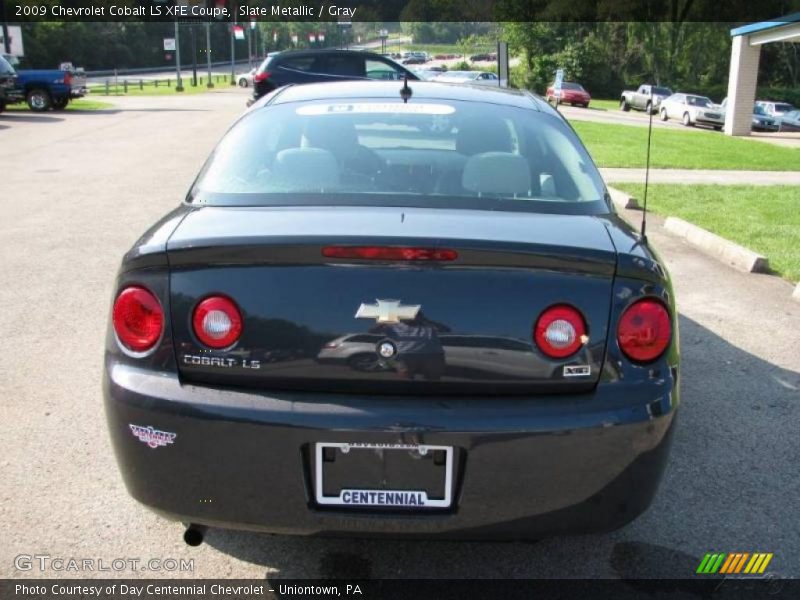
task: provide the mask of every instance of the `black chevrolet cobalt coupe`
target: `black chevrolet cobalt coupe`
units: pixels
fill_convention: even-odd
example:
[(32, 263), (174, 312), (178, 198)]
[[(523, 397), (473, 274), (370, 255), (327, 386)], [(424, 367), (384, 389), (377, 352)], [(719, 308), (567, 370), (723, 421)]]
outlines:
[(647, 242), (615, 214), (599, 172), (568, 123), (543, 100), (524, 92), (420, 82), (346, 82), (284, 87), (264, 97), (236, 122), (211, 155), (182, 204), (152, 227), (125, 256), (115, 285), (105, 356), (104, 392), (111, 437), (127, 488), (136, 499), (164, 516), (188, 524), (186, 539), (198, 544), (207, 526), (286, 533), (514, 539), (573, 532), (607, 531), (630, 522), (651, 503), (663, 471), (679, 397), (679, 355), (676, 305), (667, 272)]

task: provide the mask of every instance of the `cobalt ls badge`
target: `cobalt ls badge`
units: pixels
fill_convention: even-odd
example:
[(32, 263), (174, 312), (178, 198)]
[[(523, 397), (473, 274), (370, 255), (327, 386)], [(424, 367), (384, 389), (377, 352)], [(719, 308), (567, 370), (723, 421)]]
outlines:
[(133, 424), (129, 424), (130, 431), (142, 442), (154, 449), (160, 446), (165, 446), (172, 443), (178, 434), (175, 433), (157, 430), (150, 426), (145, 427)]

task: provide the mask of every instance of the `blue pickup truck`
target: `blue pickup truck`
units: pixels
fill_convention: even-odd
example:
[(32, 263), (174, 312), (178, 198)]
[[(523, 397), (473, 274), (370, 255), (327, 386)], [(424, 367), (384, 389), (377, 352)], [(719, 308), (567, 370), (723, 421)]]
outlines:
[[(60, 69), (46, 70), (16, 70), (16, 88), (7, 101), (8, 105), (15, 102), (26, 102), (33, 111), (42, 112), (50, 109), (63, 110), (72, 99), (84, 96), (87, 92), (85, 76), (81, 70), (73, 68), (71, 64), (65, 63)], [(19, 62), (16, 57), (8, 55), (2, 55), (12, 66), (17, 67)]]
[(16, 73), (12, 65), (0, 55), (0, 112), (4, 111), (7, 104), (13, 100), (16, 88)]

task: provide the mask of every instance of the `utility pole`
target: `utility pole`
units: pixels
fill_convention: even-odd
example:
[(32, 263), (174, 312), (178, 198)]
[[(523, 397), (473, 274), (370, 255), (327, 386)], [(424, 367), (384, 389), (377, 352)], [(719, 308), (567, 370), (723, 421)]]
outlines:
[(197, 88), (197, 59), (196, 38), (195, 25), (193, 22), (190, 26), (192, 46), (193, 62), (193, 73), (192, 86)]
[(176, 66), (176, 91), (179, 92), (185, 91), (182, 84), (181, 72), (180, 51), (179, 24), (176, 17), (174, 25), (175, 36), (175, 40), (176, 48), (175, 46)]
[(233, 7), (234, 13), (234, 18), (230, 33), (231, 33), (231, 70), (230, 85), (236, 85), (235, 64), (235, 32), (237, 23), (236, 19), (237, 13), (236, 15), (237, 9), (235, 3)]
[(210, 31), (210, 22), (207, 21), (205, 24), (206, 44), (207, 68), (207, 88), (213, 88), (214, 86), (212, 81), (211, 62), (211, 54)]
[(248, 57), (248, 69), (252, 69), (252, 29), (247, 34)]

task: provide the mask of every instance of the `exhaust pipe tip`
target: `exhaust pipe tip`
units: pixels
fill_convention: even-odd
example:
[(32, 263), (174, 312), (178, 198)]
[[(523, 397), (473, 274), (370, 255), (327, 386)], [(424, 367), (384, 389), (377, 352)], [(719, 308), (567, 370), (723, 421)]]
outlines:
[(205, 533), (207, 528), (205, 526), (196, 524), (189, 524), (183, 534), (183, 539), (186, 544), (192, 547), (200, 546), (203, 542)]

